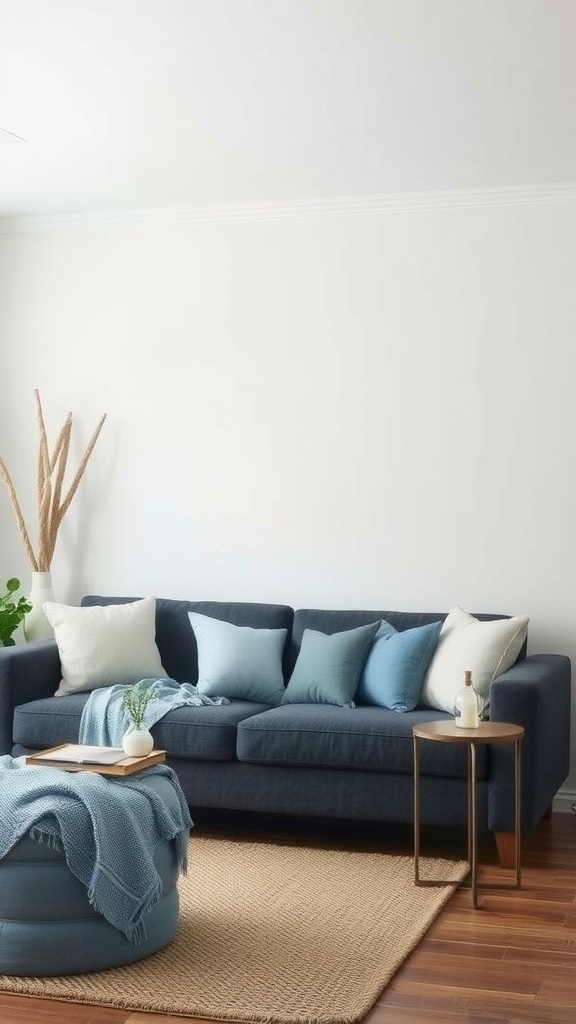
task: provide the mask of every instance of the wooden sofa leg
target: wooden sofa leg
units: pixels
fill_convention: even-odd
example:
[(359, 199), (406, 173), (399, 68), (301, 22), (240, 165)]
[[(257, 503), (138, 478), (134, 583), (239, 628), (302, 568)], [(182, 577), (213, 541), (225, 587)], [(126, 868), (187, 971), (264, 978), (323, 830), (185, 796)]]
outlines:
[(515, 832), (497, 832), (494, 833), (499, 860), (501, 867), (513, 869), (515, 867), (516, 845)]

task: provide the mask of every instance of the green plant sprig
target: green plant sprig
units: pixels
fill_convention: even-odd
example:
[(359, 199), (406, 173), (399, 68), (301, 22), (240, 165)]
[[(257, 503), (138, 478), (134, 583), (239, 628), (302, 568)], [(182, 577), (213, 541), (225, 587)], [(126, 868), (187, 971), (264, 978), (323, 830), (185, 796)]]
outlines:
[(146, 709), (152, 700), (158, 695), (159, 691), (158, 687), (154, 686), (149, 687), (138, 691), (135, 687), (128, 687), (124, 692), (122, 698), (122, 706), (131, 722), (136, 729), (141, 729), (144, 721)]
[(12, 635), (28, 613), (32, 610), (32, 604), (24, 597), (20, 597), (16, 603), (13, 599), (13, 595), (21, 588), (20, 580), (14, 577), (9, 579), (5, 584), (6, 592), (0, 596), (0, 647), (14, 646), (15, 642)]

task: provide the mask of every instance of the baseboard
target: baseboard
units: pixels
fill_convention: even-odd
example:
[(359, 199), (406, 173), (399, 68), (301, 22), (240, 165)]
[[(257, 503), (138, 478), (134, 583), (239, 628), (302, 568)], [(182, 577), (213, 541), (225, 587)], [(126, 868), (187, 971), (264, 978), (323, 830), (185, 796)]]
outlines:
[(557, 794), (553, 801), (553, 813), (574, 813), (573, 805), (576, 805), (576, 791), (566, 790), (560, 790)]

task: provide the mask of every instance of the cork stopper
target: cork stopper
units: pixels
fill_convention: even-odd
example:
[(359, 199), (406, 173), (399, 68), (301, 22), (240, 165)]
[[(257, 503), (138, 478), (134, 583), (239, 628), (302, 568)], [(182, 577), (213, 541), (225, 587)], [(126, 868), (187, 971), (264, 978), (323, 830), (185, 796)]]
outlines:
[(464, 676), (464, 685), (467, 686), (472, 686), (472, 674), (470, 670), (466, 670)]

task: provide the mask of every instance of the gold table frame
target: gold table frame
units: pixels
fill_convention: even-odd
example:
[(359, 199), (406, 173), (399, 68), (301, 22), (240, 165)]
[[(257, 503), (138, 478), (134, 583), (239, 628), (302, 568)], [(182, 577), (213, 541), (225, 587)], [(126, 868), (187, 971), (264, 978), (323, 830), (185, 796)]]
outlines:
[[(467, 792), (467, 857), (469, 869), (467, 879), (462, 883), (458, 881), (453, 884), (471, 888), (472, 906), (478, 908), (478, 888), (521, 888), (521, 741), (525, 733), (524, 728), (512, 724), (496, 722), (481, 722), (477, 728), (467, 729), (456, 726), (453, 720), (427, 722), (413, 726), (414, 772), (414, 850), (415, 884), (419, 886), (439, 886), (451, 883), (445, 881), (423, 880), (420, 875), (420, 740), (448, 743), (466, 743), (468, 751)], [(478, 851), (476, 785), (476, 749), (478, 744), (493, 744), (514, 742), (515, 852), (515, 883), (478, 883)]]

